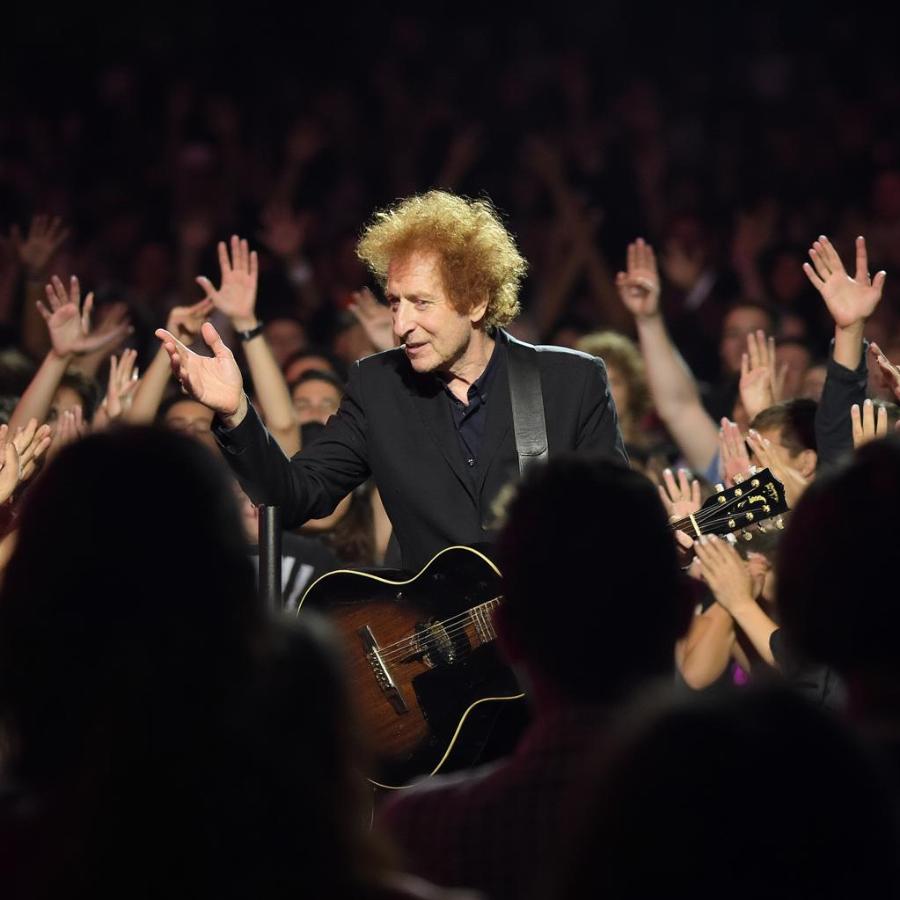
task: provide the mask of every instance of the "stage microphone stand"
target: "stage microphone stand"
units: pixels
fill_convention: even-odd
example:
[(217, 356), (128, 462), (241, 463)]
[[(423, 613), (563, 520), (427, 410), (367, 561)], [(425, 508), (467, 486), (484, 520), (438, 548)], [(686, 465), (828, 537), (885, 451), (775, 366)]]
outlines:
[(282, 589), (282, 536), (279, 507), (262, 505), (258, 507), (259, 515), (259, 596), (273, 614), (280, 614), (283, 606)]

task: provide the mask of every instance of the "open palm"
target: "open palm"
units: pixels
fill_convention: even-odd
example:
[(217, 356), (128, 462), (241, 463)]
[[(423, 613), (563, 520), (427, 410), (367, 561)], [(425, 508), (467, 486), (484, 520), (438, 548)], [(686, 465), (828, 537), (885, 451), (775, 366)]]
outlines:
[(813, 245), (809, 252), (812, 264), (804, 263), (803, 269), (810, 281), (822, 296), (837, 326), (843, 329), (864, 321), (872, 315), (881, 298), (886, 276), (884, 271), (878, 272), (874, 279), (869, 278), (866, 245), (863, 237), (856, 238), (856, 268), (855, 277), (849, 277), (832, 243), (822, 235)]
[(616, 285), (620, 296), (627, 309), (638, 318), (647, 318), (657, 314), (660, 291), (660, 282), (655, 255), (652, 247), (639, 237), (635, 242), (628, 245), (627, 252), (627, 271), (618, 273), (616, 277)]
[(211, 323), (205, 322), (200, 330), (203, 339), (213, 352), (213, 357), (202, 356), (193, 352), (166, 330), (160, 328), (155, 332), (169, 355), (174, 375), (188, 395), (224, 416), (234, 415), (239, 406), (243, 391), (242, 376), (232, 354)]
[(47, 325), (54, 351), (60, 356), (79, 355), (90, 353), (121, 339), (128, 331), (127, 323), (118, 324), (108, 331), (91, 333), (90, 317), (93, 306), (93, 294), (89, 292), (82, 307), (80, 287), (77, 277), (72, 276), (68, 295), (61, 280), (54, 276), (46, 287), (47, 305), (38, 300), (37, 307)]
[(206, 297), (238, 327), (246, 327), (250, 325), (255, 316), (255, 308), (258, 278), (258, 259), (256, 251), (250, 252), (248, 242), (232, 235), (230, 258), (228, 249), (223, 241), (218, 244), (218, 254), (221, 272), (221, 285), (217, 291), (206, 277), (200, 276), (196, 280), (206, 293)]

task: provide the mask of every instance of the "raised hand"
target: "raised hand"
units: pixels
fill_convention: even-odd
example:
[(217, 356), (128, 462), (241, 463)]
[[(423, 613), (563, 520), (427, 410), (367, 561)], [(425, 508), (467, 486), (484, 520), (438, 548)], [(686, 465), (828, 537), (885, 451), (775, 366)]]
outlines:
[(128, 323), (120, 323), (104, 333), (91, 333), (90, 317), (93, 306), (93, 293), (88, 294), (82, 307), (79, 280), (72, 276), (68, 295), (61, 280), (54, 276), (46, 287), (48, 306), (38, 300), (37, 308), (47, 324), (54, 352), (61, 357), (87, 354), (120, 340), (128, 331)]
[(726, 418), (722, 418), (719, 435), (720, 469), (726, 486), (731, 487), (742, 482), (753, 469), (744, 438), (738, 425)]
[(851, 417), (854, 448), (858, 448), (864, 444), (881, 437), (888, 436), (888, 413), (885, 406), (879, 404), (876, 415), (875, 406), (871, 399), (865, 399), (861, 412), (859, 404), (852, 404), (851, 409)]
[(794, 508), (808, 485), (808, 480), (798, 470), (791, 466), (786, 453), (780, 448), (761, 436), (756, 430), (752, 429), (748, 432), (747, 441), (757, 458), (762, 468), (768, 468), (776, 479), (781, 483), (785, 491), (785, 499), (789, 508)]
[(701, 506), (700, 483), (695, 479), (690, 481), (687, 470), (679, 469), (677, 482), (670, 468), (663, 471), (663, 485), (658, 486), (659, 494), (671, 520), (678, 520), (686, 517), (698, 511)]
[(660, 282), (656, 260), (652, 247), (640, 237), (627, 247), (627, 271), (618, 273), (616, 277), (616, 285), (621, 299), (628, 310), (639, 320), (657, 316), (659, 307)]
[(238, 413), (244, 399), (242, 376), (232, 354), (212, 324), (206, 321), (201, 328), (201, 335), (214, 354), (212, 358), (198, 355), (190, 350), (169, 332), (159, 328), (155, 333), (169, 355), (174, 376), (180, 383), (185, 393), (225, 417), (233, 417)]
[(9, 440), (8, 426), (4, 423), (0, 428), (0, 503), (5, 503), (13, 494), (20, 481), (20, 467), (17, 449), (13, 441)]
[(872, 342), (869, 346), (869, 351), (872, 355), (884, 382), (893, 392), (898, 401), (900, 401), (900, 367), (892, 364), (887, 358), (876, 343)]
[(48, 458), (55, 457), (63, 447), (78, 440), (87, 433), (88, 427), (84, 419), (81, 405), (76, 405), (72, 408), (62, 411), (57, 420), (48, 452)]
[(258, 257), (256, 251), (250, 252), (248, 242), (232, 235), (230, 257), (225, 242), (218, 242), (218, 253), (221, 272), (221, 285), (217, 291), (205, 276), (198, 276), (196, 280), (206, 294), (206, 299), (210, 301), (230, 319), (234, 327), (239, 330), (248, 330), (256, 326), (255, 308), (258, 277)]
[(742, 606), (754, 603), (753, 594), (753, 580), (748, 567), (728, 541), (704, 534), (695, 544), (695, 552), (701, 566), (701, 572), (719, 604), (733, 615)]
[(45, 215), (37, 215), (32, 218), (27, 236), (24, 239), (18, 225), (11, 228), (11, 236), (18, 257), (30, 278), (42, 277), (56, 252), (69, 236), (70, 231), (63, 226), (61, 218), (57, 217), (51, 218)]
[(373, 293), (367, 287), (352, 293), (353, 303), (347, 306), (362, 326), (372, 345), (379, 351), (390, 349), (395, 346), (395, 341), (393, 329), (393, 318), (389, 307), (379, 303)]
[(166, 330), (178, 340), (187, 345), (193, 343), (200, 331), (203, 323), (214, 307), (212, 299), (207, 298), (189, 306), (178, 306), (171, 309), (167, 319)]
[(45, 424), (38, 427), (37, 419), (33, 418), (25, 426), (17, 429), (12, 442), (15, 446), (18, 457), (19, 479), (20, 483), (28, 480), (36, 471), (37, 463), (50, 446), (52, 435), (52, 430), (50, 426)]
[(775, 337), (767, 337), (762, 330), (747, 335), (748, 351), (742, 355), (739, 388), (741, 399), (750, 421), (761, 411), (778, 402), (780, 393), (780, 381), (776, 374)]
[(111, 356), (107, 391), (103, 404), (106, 414), (110, 420), (114, 420), (121, 416), (133, 397), (139, 383), (139, 374), (135, 365), (137, 358), (137, 351), (128, 349), (123, 352), (118, 360), (115, 356)]
[(810, 281), (822, 296), (836, 325), (842, 329), (862, 323), (872, 315), (881, 298), (886, 276), (885, 271), (879, 271), (873, 280), (869, 275), (865, 240), (861, 236), (856, 239), (856, 267), (855, 276), (851, 278), (845, 269), (834, 247), (824, 235), (812, 244), (809, 254), (813, 264), (803, 263), (803, 269)]

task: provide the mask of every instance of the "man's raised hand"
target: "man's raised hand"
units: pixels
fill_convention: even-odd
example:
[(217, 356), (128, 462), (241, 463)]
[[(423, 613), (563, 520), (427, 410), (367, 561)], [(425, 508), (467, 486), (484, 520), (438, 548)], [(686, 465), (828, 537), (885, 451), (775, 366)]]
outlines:
[(207, 277), (201, 276), (197, 277), (196, 281), (206, 293), (206, 299), (212, 301), (214, 305), (230, 319), (234, 327), (239, 330), (249, 330), (256, 325), (255, 307), (257, 291), (258, 273), (258, 257), (256, 251), (249, 251), (248, 242), (232, 235), (230, 257), (225, 242), (218, 242), (218, 253), (221, 272), (221, 285), (217, 291)]
[(824, 235), (812, 244), (809, 253), (812, 263), (803, 263), (803, 269), (810, 281), (822, 296), (835, 323), (841, 329), (862, 323), (871, 316), (880, 301), (886, 277), (885, 271), (879, 271), (873, 280), (869, 275), (865, 240), (861, 236), (856, 239), (856, 268), (855, 277), (849, 277), (834, 247)]
[(246, 410), (241, 373), (232, 353), (224, 343), (214, 326), (206, 321), (201, 328), (201, 336), (213, 353), (213, 357), (201, 356), (193, 352), (166, 329), (158, 329), (155, 333), (169, 355), (173, 373), (186, 394), (207, 406), (223, 417), (241, 420)]
[(187, 345), (192, 344), (200, 332), (202, 324), (214, 307), (213, 301), (207, 298), (189, 306), (178, 306), (171, 309), (167, 319), (166, 330), (178, 340)]
[(640, 238), (627, 246), (627, 271), (618, 273), (616, 277), (616, 285), (621, 299), (628, 310), (638, 319), (650, 318), (658, 314), (660, 282), (656, 260), (652, 247)]
[(58, 356), (84, 355), (119, 341), (129, 330), (128, 322), (119, 324), (104, 333), (91, 333), (90, 317), (93, 306), (93, 293), (88, 294), (82, 307), (79, 280), (72, 275), (68, 294), (61, 280), (54, 276), (46, 287), (48, 306), (38, 300), (37, 307), (47, 325), (53, 349)]

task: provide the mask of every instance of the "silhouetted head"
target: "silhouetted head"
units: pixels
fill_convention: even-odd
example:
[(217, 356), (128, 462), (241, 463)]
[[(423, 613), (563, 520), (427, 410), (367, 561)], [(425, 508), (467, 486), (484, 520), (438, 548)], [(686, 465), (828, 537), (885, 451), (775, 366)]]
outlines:
[(573, 699), (613, 701), (647, 679), (672, 672), (675, 642), (688, 627), (690, 607), (676, 560), (675, 544), (657, 490), (647, 478), (617, 463), (569, 456), (530, 469), (509, 507), (507, 522), (498, 539), (498, 559), (504, 580), (504, 603), (500, 609), (501, 629), (514, 654), (517, 650), (524, 663)]
[(777, 600), (785, 628), (795, 645), (815, 661), (831, 665), (850, 680), (885, 681), (900, 687), (900, 654), (897, 650), (897, 638), (900, 633), (900, 605), (897, 601), (896, 571), (891, 561), (897, 557), (898, 545), (896, 517), (900, 504), (900, 436), (893, 436), (864, 445), (853, 458), (838, 468), (820, 474), (803, 495), (792, 515), (779, 547), (777, 589)]
[(898, 886), (897, 853), (898, 830), (890, 779), (855, 737), (827, 713), (807, 703), (785, 687), (694, 694), (686, 700), (642, 712), (612, 746), (593, 792), (586, 787), (590, 810), (582, 829), (575, 827), (565, 840), (574, 861), (563, 880), (566, 886), (548, 894), (561, 900), (601, 897), (628, 900), (656, 896), (758, 900), (762, 897), (849, 897), (894, 896)]
[(53, 778), (55, 769), (74, 764), (90, 745), (115, 743), (115, 735), (99, 735), (113, 723), (125, 747), (150, 729), (154, 743), (176, 742), (173, 732), (187, 722), (200, 722), (225, 684), (245, 670), (263, 616), (255, 591), (253, 568), (246, 556), (239, 512), (225, 468), (201, 444), (164, 430), (137, 428), (102, 432), (66, 447), (28, 491), (19, 522), (18, 541), (0, 589), (0, 719), (19, 759), (34, 778)]

